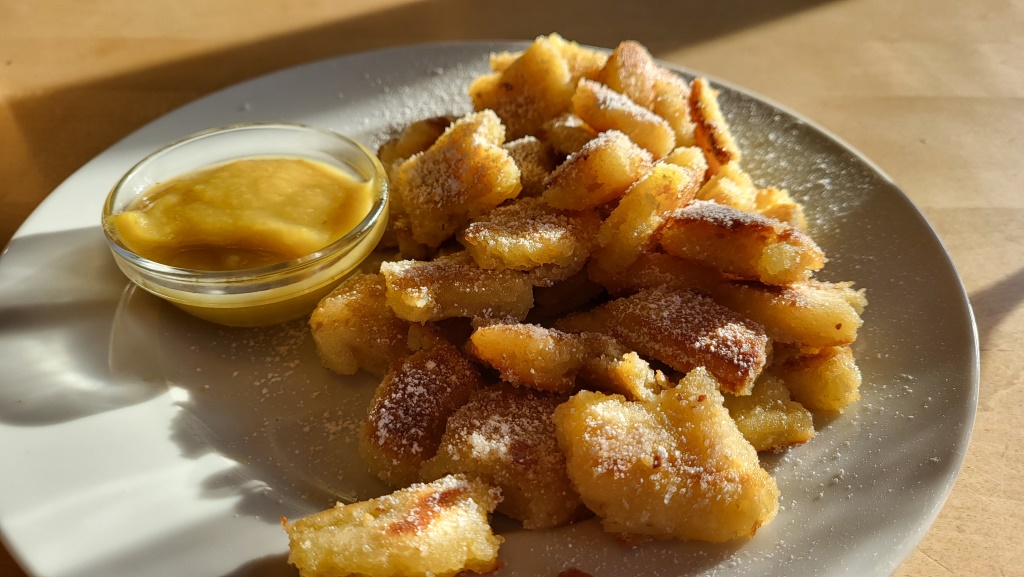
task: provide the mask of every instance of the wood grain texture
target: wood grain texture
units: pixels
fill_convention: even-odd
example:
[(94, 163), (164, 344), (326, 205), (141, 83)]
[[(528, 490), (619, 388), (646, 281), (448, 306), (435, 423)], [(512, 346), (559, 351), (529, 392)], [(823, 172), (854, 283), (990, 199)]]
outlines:
[[(778, 3), (741, 0), (726, 3), (574, 1), (557, 4), (528, 0), (509, 11), (501, 4), (469, 0), (287, 1), (109, 0), (102, 2), (0, 0), (0, 246), (6, 244), (20, 224), (54, 187), (98, 153), (147, 122), (191, 100), (244, 79), (306, 61), (397, 44), (479, 38), (528, 38), (554, 30), (583, 43), (610, 46), (627, 37), (645, 43), (657, 57), (742, 85), (817, 121), (867, 155), (892, 177), (931, 221), (957, 265), (977, 315), (982, 357), (981, 398), (973, 437), (962, 473), (935, 524), (896, 576), (1023, 575), (1024, 503), (1016, 481), (1024, 475), (1024, 413), (1018, 400), (1024, 388), (1024, 197), (1020, 184), (1024, 151), (1024, 73), (1024, 1), (887, 0), (784, 0)], [(0, 550), (0, 575), (24, 576), (6, 550)], [(580, 7), (601, 18), (575, 19)]]

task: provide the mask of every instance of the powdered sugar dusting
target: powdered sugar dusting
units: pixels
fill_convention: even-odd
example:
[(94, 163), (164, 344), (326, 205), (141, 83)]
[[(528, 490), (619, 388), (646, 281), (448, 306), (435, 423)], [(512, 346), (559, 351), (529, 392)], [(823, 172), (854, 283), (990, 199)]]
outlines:
[(621, 113), (637, 121), (647, 125), (658, 124), (665, 124), (664, 120), (650, 110), (641, 106), (625, 95), (615, 91), (597, 82), (581, 78), (580, 85), (593, 95), (599, 108), (603, 110)]
[(756, 213), (739, 210), (710, 201), (700, 200), (693, 200), (686, 206), (673, 212), (669, 217), (675, 220), (687, 222), (703, 221), (725, 229), (731, 229), (739, 227), (749, 227), (757, 225), (769, 228), (774, 224), (768, 219)]
[(411, 461), (420, 462), (433, 456), (439, 445), (447, 420), (456, 409), (467, 401), (470, 394), (480, 385), (480, 375), (458, 351), (448, 350), (450, 346), (419, 352), (406, 359), (388, 373), (368, 411), (368, 437), (377, 447), (399, 461)]
[(187, 392), (180, 403), (182, 412), (174, 433), (189, 453), (213, 450), (238, 462), (232, 477), (239, 487), (258, 487), (254, 490), (246, 489), (241, 509), (268, 519), (277, 519), (283, 506), (290, 510), (315, 510), (339, 500), (356, 501), (381, 493), (381, 483), (368, 475), (363, 466), (352, 468), (349, 455), (356, 454), (358, 424), (369, 402), (374, 383), (360, 376), (341, 387), (334, 376), (322, 367), (304, 319), (276, 326), (254, 329), (217, 327), (168, 308), (158, 346), (164, 357), (174, 361), (165, 365), (166, 380), (173, 388)]
[(618, 299), (601, 307), (598, 314), (605, 316), (612, 334), (624, 344), (643, 355), (657, 359), (680, 371), (685, 372), (703, 365), (726, 387), (735, 391), (743, 390), (751, 384), (766, 364), (768, 339), (762, 328), (734, 312), (693, 291), (678, 291), (662, 287), (641, 292), (631, 297)]

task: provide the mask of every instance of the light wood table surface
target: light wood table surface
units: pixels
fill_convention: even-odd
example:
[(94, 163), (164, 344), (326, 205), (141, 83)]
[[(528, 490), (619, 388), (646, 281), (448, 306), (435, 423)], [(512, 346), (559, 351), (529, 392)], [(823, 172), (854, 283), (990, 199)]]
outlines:
[[(0, 0), (0, 247), (53, 188), (98, 153), (152, 119), (212, 91), (252, 77), (316, 59), (399, 44), (462, 39), (527, 39), (553, 31), (583, 43), (610, 47), (627, 38), (644, 42), (656, 56), (747, 87), (817, 121), (867, 155), (894, 179), (929, 219), (953, 257), (977, 314), (982, 360), (980, 403), (972, 441), (961, 475), (936, 522), (896, 576), (1024, 575), (1024, 508), (1020, 480), (1024, 475), (1024, 411), (1019, 397), (1024, 391), (1024, 91), (1024, 1), (891, 0), (680, 2), (584, 0), (560, 3), (537, 0), (498, 3), (469, 0), (385, 1), (100, 0), (96, 2)], [(0, 576), (24, 575), (6, 550), (0, 548)]]

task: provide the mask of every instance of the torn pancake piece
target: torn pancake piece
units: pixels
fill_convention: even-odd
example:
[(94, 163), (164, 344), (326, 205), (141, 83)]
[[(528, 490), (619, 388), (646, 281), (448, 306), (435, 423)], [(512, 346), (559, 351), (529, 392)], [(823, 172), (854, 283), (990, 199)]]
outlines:
[(616, 130), (608, 130), (588, 142), (578, 151), (570, 156), (548, 176), (542, 199), (553, 207), (572, 210), (588, 210), (618, 198), (652, 166), (651, 154), (638, 146), (623, 133)]
[(627, 269), (619, 273), (607, 274), (591, 262), (587, 270), (591, 279), (605, 287), (612, 295), (623, 295), (658, 286), (673, 288), (677, 290), (692, 289), (708, 295), (716, 302), (737, 312), (761, 326), (774, 342), (817, 349), (826, 347), (849, 345), (856, 340), (859, 327), (863, 324), (861, 315), (868, 304), (864, 289), (855, 289), (850, 282), (830, 283), (811, 280), (784, 286), (767, 285), (757, 282), (725, 279), (716, 270), (664, 253), (644, 253)]
[(655, 83), (661, 71), (646, 47), (635, 41), (626, 40), (620, 43), (609, 57), (598, 78), (600, 82), (609, 88), (628, 97), (637, 104), (648, 109), (652, 109), (656, 100)]
[(432, 574), (436, 577), (451, 577), (466, 571), (488, 573), (499, 568), (498, 549), (504, 538), (494, 535), (487, 518), (501, 499), (500, 492), (477, 480), (454, 474), (428, 484), (415, 484), (387, 496), (347, 505), (343, 504), (289, 523), (281, 519), (289, 540), (289, 563), (298, 568), (300, 577), (342, 577), (353, 575), (368, 577), (412, 577)]
[(590, 141), (597, 137), (598, 132), (591, 128), (580, 118), (574, 114), (566, 112), (546, 122), (543, 128), (544, 141), (557, 153), (568, 156), (577, 152)]
[(860, 399), (859, 389), (862, 379), (860, 371), (856, 363), (850, 345), (837, 347), (826, 347), (811, 353), (794, 353), (787, 347), (783, 354), (776, 357), (770, 371), (784, 380), (794, 399), (813, 411), (832, 413), (842, 412), (846, 407)]
[(502, 146), (505, 141), (505, 128), (493, 111), (486, 110), (464, 116), (452, 123), (428, 149), (409, 158), (400, 165), (391, 184), (411, 225), (412, 236), (415, 241), (432, 248), (438, 247), (472, 219), (484, 214), (508, 199), (516, 197), (521, 190), (520, 172), (512, 156)]
[(599, 248), (593, 253), (592, 266), (607, 274), (619, 273), (634, 263), (643, 253), (648, 252), (657, 244), (656, 234), (669, 214), (687, 205), (693, 198), (700, 185), (700, 179), (707, 167), (701, 155), (698, 164), (686, 167), (670, 163), (658, 163), (627, 190), (617, 205), (601, 225), (598, 235)]
[(593, 248), (601, 220), (594, 211), (579, 212), (556, 209), (536, 198), (523, 198), (502, 206), (469, 224), (459, 236), (459, 240), (480, 267), (488, 269), (513, 269), (529, 271), (537, 284), (548, 286), (572, 276), (582, 269)]
[(424, 328), (428, 335), (417, 335), (417, 329), (410, 330), (411, 340), (419, 339), (424, 348), (395, 364), (380, 383), (371, 402), (366, 419), (360, 424), (359, 450), (371, 473), (394, 486), (401, 486), (419, 479), (419, 470), (422, 463), (436, 454), (449, 417), (457, 411), (483, 383), (479, 370), (453, 345), (442, 337), (436, 329)]
[(467, 348), (471, 355), (499, 371), (502, 379), (509, 383), (548, 392), (569, 394), (574, 391), (576, 376), (583, 364), (586, 351), (585, 343), (580, 336), (531, 324), (515, 324), (498, 323), (477, 328), (470, 337)]
[(557, 444), (552, 416), (556, 407), (565, 400), (564, 396), (537, 393), (523, 388), (501, 385), (477, 391), (470, 400), (450, 418), (437, 455), (423, 465), (422, 474), (426, 480), (448, 473), (462, 473), (478, 477), (501, 490), (504, 499), (496, 510), (522, 522), (525, 529), (538, 529), (565, 525), (586, 516), (587, 511), (567, 476), (565, 458)]
[(691, 118), (695, 125), (694, 135), (695, 143), (704, 150), (709, 167), (709, 175), (714, 175), (724, 165), (741, 160), (741, 153), (718, 103), (718, 91), (712, 88), (705, 78), (697, 77), (691, 83), (688, 98)]
[(520, 179), (522, 187), (519, 197), (533, 197), (538, 196), (543, 192), (545, 179), (554, 170), (557, 165), (555, 152), (550, 145), (532, 136), (526, 136), (504, 144), (503, 148), (510, 154), (520, 171)]
[(383, 263), (380, 269), (387, 287), (386, 302), (399, 318), (414, 322), (435, 321), (455, 317), (499, 319), (513, 318), (523, 320), (533, 305), (533, 279), (528, 272), (511, 269), (498, 270), (481, 268), (465, 250), (428, 261), (409, 260)]
[(743, 435), (758, 452), (767, 451), (779, 452), (791, 446), (802, 444), (810, 440), (814, 435), (813, 418), (811, 412), (798, 402), (791, 400), (791, 394), (785, 383), (777, 377), (766, 374), (761, 377), (755, 385), (750, 396), (725, 395), (725, 405)]
[(672, 71), (660, 68), (658, 76), (654, 82), (655, 99), (651, 110), (666, 120), (672, 128), (676, 136), (676, 147), (682, 147), (695, 146), (695, 125), (691, 119), (688, 102), (689, 86), (685, 80)]
[(386, 287), (383, 276), (376, 274), (357, 274), (348, 278), (320, 302), (312, 314), (309, 323), (319, 357), (326, 368), (343, 375), (352, 375), (361, 369), (381, 377), (393, 363), (409, 352), (406, 343), (409, 323), (397, 318), (385, 302)]
[(470, 84), (468, 91), (475, 109), (479, 111), (493, 110), (508, 128), (509, 139), (517, 139), (527, 135), (535, 135), (539, 133), (544, 123), (569, 109), (576, 82), (568, 62), (556, 43), (543, 36), (537, 38), (525, 51), (508, 61), (507, 65), (500, 71), (478, 77)]
[(608, 334), (624, 346), (647, 358), (656, 359), (681, 372), (687, 372), (702, 365), (720, 382), (724, 389), (734, 394), (747, 395), (769, 359), (771, 344), (762, 327), (739, 314), (716, 303), (709, 298), (691, 290), (676, 290), (663, 286), (641, 291), (632, 296), (614, 300), (586, 312), (571, 315), (556, 325), (569, 331), (573, 327)]
[(825, 253), (811, 238), (799, 230), (779, 221), (708, 201), (696, 200), (670, 214), (661, 230), (660, 243), (665, 252), (716, 269), (733, 278), (758, 281), (772, 285), (787, 285), (806, 280), (825, 265)]
[(572, 98), (573, 112), (581, 118), (590, 126), (599, 132), (610, 130), (618, 130), (628, 135), (631, 140), (651, 154), (654, 159), (660, 159), (673, 150), (676, 144), (675, 134), (671, 126), (664, 119), (625, 96), (598, 82), (581, 79)]
[(662, 392), (651, 402), (631, 402), (620, 396), (587, 391), (579, 392), (555, 410), (554, 421), (559, 443), (567, 457), (568, 473), (586, 505), (601, 518), (606, 531), (622, 534), (719, 542), (750, 536), (776, 516), (780, 494), (774, 479), (761, 467), (755, 450), (743, 437), (723, 405), (723, 397), (715, 380), (702, 368), (693, 370), (674, 388)]

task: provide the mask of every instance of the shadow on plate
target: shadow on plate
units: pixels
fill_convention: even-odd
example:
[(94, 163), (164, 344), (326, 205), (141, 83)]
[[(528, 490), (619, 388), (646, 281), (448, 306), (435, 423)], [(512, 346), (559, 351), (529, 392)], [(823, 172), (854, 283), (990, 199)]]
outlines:
[(372, 394), (374, 384), (367, 378), (340, 379), (322, 368), (304, 321), (258, 329), (237, 329), (218, 326), (191, 317), (130, 284), (114, 264), (99, 227), (20, 237), (12, 242), (0, 265), (0, 343), (3, 385), (0, 389), (0, 422), (25, 426), (43, 426), (64, 422), (136, 404), (168, 392), (182, 410), (170, 424), (169, 434), (185, 457), (196, 459), (214, 451), (240, 463), (203, 482), (201, 492), (208, 498), (241, 497), (236, 512), (275, 524), (280, 517), (311, 512), (310, 506), (325, 508), (338, 500), (354, 501), (385, 493), (387, 487), (367, 474), (357, 454), (355, 431)]
[(29, 426), (63, 422), (142, 402), (165, 390), (152, 365), (152, 352), (139, 345), (138, 334), (152, 318), (153, 310), (141, 307), (127, 315), (121, 305), (127, 281), (114, 264), (99, 227), (20, 237), (12, 242), (0, 263), (0, 350), (4, 385), (0, 389), (0, 422)]
[[(112, 545), (109, 552), (93, 563), (75, 567), (72, 573), (78, 577), (102, 577), (136, 575), (151, 577), (179, 577), (183, 575), (195, 575), (195, 567), (207, 567), (203, 575), (215, 576), (220, 570), (222, 577), (296, 577), (297, 571), (287, 563), (287, 554), (282, 552), (287, 541), (282, 531), (262, 532), (248, 542), (232, 542), (231, 530), (235, 527), (230, 514), (212, 517), (202, 522), (187, 525), (135, 542), (129, 534), (122, 545)], [(239, 559), (240, 555), (231, 548), (240, 548), (248, 551), (259, 550), (280, 552), (240, 562), (238, 566), (231, 568), (229, 559)]]
[(258, 558), (242, 565), (235, 570), (225, 574), (221, 577), (294, 577), (298, 574), (296, 569), (287, 563), (287, 554), (279, 554)]
[(165, 305), (159, 326), (154, 332), (159, 352), (158, 367), (180, 411), (170, 425), (172, 438), (186, 458), (198, 459), (213, 451), (237, 463), (202, 481), (201, 495), (206, 498), (237, 497), (236, 513), (276, 524), (281, 516), (293, 518), (332, 506), (336, 501), (353, 502), (388, 493), (388, 487), (368, 473), (358, 453), (357, 429), (374, 391), (376, 380), (363, 375), (341, 377), (323, 368), (304, 319), (266, 328), (236, 328), (213, 325)]

